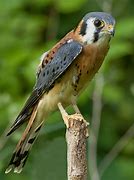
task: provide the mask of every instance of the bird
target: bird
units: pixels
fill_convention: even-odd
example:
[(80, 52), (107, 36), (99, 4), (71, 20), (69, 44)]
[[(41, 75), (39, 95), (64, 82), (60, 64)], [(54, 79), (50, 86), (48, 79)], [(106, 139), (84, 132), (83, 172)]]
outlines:
[(22, 124), (27, 123), (26, 129), (24, 131), (18, 143), (10, 161), (6, 170), (5, 173), (9, 173), (10, 171), (14, 171), (16, 173), (20, 173), (22, 170), (25, 164), (32, 146), (37, 138), (39, 134), (41, 128), (44, 122), (48, 118), (49, 114), (61, 108), (60, 106), (65, 108), (70, 105), (73, 107), (76, 113), (79, 113), (79, 109), (77, 105), (77, 99), (79, 95), (86, 87), (91, 80), (98, 71), (102, 64), (106, 55), (107, 55), (110, 45), (110, 39), (114, 36), (115, 28), (115, 20), (110, 13), (102, 12), (88, 12), (82, 19), (75, 28), (68, 33), (57, 43), (50, 50), (46, 52), (41, 56), (41, 60), (37, 70), (36, 77), (36, 82), (30, 95), (19, 114), (8, 131), (7, 136), (11, 135), (15, 130), (19, 128)]

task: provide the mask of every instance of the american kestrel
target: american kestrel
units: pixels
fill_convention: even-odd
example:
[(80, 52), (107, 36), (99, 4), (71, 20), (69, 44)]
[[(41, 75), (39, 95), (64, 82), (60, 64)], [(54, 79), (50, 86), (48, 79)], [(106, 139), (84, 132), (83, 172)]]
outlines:
[(27, 126), (14, 152), (7, 169), (6, 174), (12, 170), (17, 173), (21, 172), (24, 166), (28, 156), (31, 148), (37, 137), (45, 119), (47, 118), (50, 113), (58, 109), (58, 105), (59, 103), (65, 107), (72, 105), (78, 113), (78, 109), (76, 103), (77, 98), (81, 91), (85, 88), (88, 83), (93, 77), (100, 67), (108, 51), (109, 47), (109, 43), (111, 38), (114, 34), (115, 21), (113, 17), (109, 14), (102, 12), (92, 12), (85, 15), (76, 28), (71, 31), (53, 47), (48, 51), (41, 56), (41, 62), (38, 68), (37, 74), (37, 78), (36, 83), (30, 96), (27, 100), (23, 108), (17, 117), (15, 121), (11, 127), (7, 135), (9, 136), (12, 133), (24, 123), (27, 122)]

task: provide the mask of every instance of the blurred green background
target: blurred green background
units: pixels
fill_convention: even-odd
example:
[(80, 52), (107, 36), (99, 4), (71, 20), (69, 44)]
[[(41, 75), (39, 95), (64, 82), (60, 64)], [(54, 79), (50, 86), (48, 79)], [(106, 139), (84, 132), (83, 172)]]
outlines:
[[(87, 144), (88, 150), (87, 156), (89, 164), (89, 172), (88, 179), (95, 180), (134, 180), (134, 99), (134, 0), (53, 0), (35, 0), (31, 1), (23, 0), (1, 0), (0, 3), (0, 90), (0, 180), (44, 180), (63, 180), (67, 179), (66, 172), (66, 153), (65, 128), (59, 112), (55, 113), (50, 117), (42, 131), (32, 150), (22, 174), (16, 174), (10, 173), (5, 176), (4, 172), (13, 151), (21, 135), (23, 128), (17, 131), (7, 140), (5, 137), (6, 130), (16, 117), (27, 97), (31, 91), (35, 81), (35, 73), (40, 56), (57, 42), (61, 38), (76, 25), (87, 12), (94, 11), (104, 11), (111, 12), (116, 19), (117, 24), (115, 36), (111, 43), (111, 47), (108, 55), (101, 69), (84, 93), (79, 98), (78, 104), (84, 117), (89, 121), (91, 130), (95, 134), (93, 139), (92, 132)], [(69, 109), (68, 111), (73, 112)]]

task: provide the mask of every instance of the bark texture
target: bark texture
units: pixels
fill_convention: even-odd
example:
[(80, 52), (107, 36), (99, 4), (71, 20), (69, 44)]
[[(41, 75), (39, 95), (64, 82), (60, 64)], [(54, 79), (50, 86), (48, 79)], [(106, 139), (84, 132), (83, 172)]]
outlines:
[(87, 166), (86, 147), (86, 142), (88, 135), (88, 124), (83, 118), (81, 114), (75, 114), (73, 115), (68, 115), (66, 122), (69, 122), (65, 125), (67, 125), (66, 135), (67, 147), (67, 154), (68, 172), (68, 180), (87, 180)]

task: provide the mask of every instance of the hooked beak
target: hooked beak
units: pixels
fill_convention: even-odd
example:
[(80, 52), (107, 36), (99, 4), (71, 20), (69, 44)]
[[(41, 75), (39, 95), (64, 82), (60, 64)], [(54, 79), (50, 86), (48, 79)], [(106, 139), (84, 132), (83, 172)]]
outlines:
[(114, 26), (112, 25), (108, 25), (104, 27), (103, 31), (107, 32), (112, 36), (114, 36), (115, 32)]
[(112, 37), (113, 35), (114, 37), (115, 32), (114, 28), (110, 29), (112, 30), (108, 30)]

